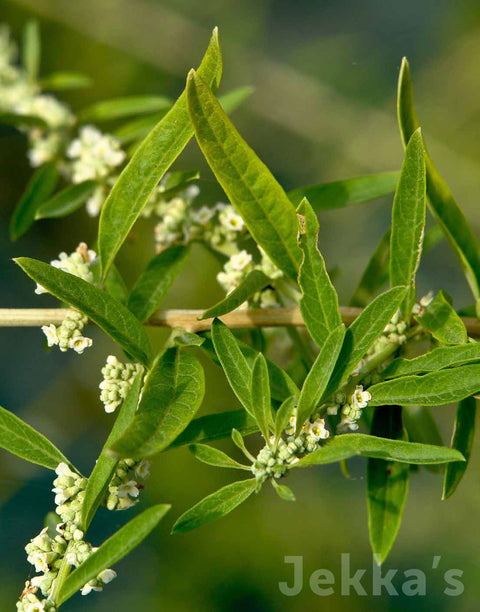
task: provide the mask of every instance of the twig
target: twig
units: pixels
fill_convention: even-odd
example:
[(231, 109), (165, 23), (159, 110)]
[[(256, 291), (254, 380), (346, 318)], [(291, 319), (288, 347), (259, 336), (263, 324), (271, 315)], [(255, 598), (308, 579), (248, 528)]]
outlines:
[[(298, 306), (289, 308), (258, 309), (234, 311), (219, 318), (232, 329), (245, 329), (259, 327), (305, 326)], [(0, 327), (34, 327), (52, 323), (57, 325), (61, 323), (69, 309), (52, 309), (0, 309)], [(192, 332), (197, 332), (209, 330), (213, 319), (198, 320), (204, 310), (167, 309), (158, 311), (147, 321), (145, 325), (164, 327), (180, 327)], [(350, 325), (361, 312), (361, 308), (340, 307), (342, 318), (346, 325)], [(480, 336), (480, 321), (474, 318), (464, 317), (462, 319), (470, 336)]]

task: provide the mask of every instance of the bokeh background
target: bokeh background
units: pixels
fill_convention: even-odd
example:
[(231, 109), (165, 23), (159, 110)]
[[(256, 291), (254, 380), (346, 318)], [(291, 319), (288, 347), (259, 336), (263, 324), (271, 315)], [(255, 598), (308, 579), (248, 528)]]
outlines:
[[(396, 80), (402, 56), (407, 54), (412, 69), (418, 110), (429, 149), (475, 229), (479, 232), (480, 132), (480, 6), (476, 0), (361, 0), (241, 0), (81, 0), (0, 0), (0, 16), (19, 37), (24, 21), (35, 16), (42, 22), (43, 72), (72, 69), (90, 74), (96, 86), (63, 97), (76, 109), (102, 98), (139, 93), (178, 95), (188, 69), (199, 62), (213, 25), (220, 28), (225, 60), (223, 91), (250, 84), (256, 92), (235, 115), (234, 122), (286, 188), (400, 167), (402, 150), (395, 117)], [(185, 536), (170, 536), (172, 520), (203, 496), (232, 480), (232, 475), (196, 462), (185, 448), (158, 456), (141, 505), (171, 501), (174, 509), (148, 541), (118, 565), (119, 577), (104, 593), (70, 599), (65, 610), (98, 612), (125, 609), (225, 612), (254, 611), (472, 611), (480, 598), (479, 561), (480, 460), (477, 452), (464, 481), (451, 501), (440, 502), (441, 478), (423, 471), (412, 480), (409, 500), (399, 538), (384, 568), (423, 570), (427, 576), (427, 597), (315, 596), (308, 587), (308, 575), (317, 568), (328, 568), (339, 578), (340, 553), (351, 553), (352, 568), (370, 568), (363, 463), (351, 463), (352, 478), (346, 480), (335, 466), (295, 474), (296, 505), (283, 502), (268, 488), (223, 520)], [(108, 353), (115, 350), (110, 341), (94, 330), (95, 345), (86, 355), (45, 353), (39, 329), (0, 329), (0, 403), (48, 435), (88, 474), (112, 424), (98, 400), (99, 371)], [(95, 241), (96, 223), (81, 210), (65, 220), (40, 222), (16, 244), (8, 242), (8, 218), (30, 174), (25, 157), (26, 142), (17, 132), (2, 128), (0, 134), (0, 307), (37, 307), (50, 305), (49, 298), (34, 296), (32, 284), (9, 259), (22, 254), (49, 261), (62, 250), (72, 251), (80, 240)], [(41, 529), (42, 516), (52, 509), (51, 474), (2, 453), (0, 457), (0, 610), (12, 610), (31, 567), (26, 562), (22, 546)], [(390, 197), (373, 203), (322, 214), (320, 245), (330, 267), (339, 268), (336, 283), (342, 303), (347, 303), (368, 259), (389, 221)], [(164, 305), (199, 308), (211, 305), (222, 294), (214, 279), (219, 264), (199, 247)], [(423, 259), (419, 280), (419, 293), (442, 287), (453, 295), (457, 306), (467, 306), (471, 300), (458, 265), (444, 241)], [(119, 255), (118, 264), (130, 286), (153, 250), (152, 225), (141, 221)], [(203, 413), (238, 407), (219, 370), (206, 361), (207, 391)], [(193, 142), (175, 166), (180, 169), (202, 168), (202, 197), (207, 203), (222, 196)], [(304, 555), (305, 587), (299, 596), (287, 598), (279, 592), (278, 581), (290, 580), (291, 571), (284, 563), (285, 555)], [(91, 539), (97, 544), (126, 521), (127, 515), (100, 512), (93, 526)], [(463, 569), (464, 595), (454, 598), (444, 595), (443, 573), (450, 568)], [(454, 411), (448, 407), (436, 410), (445, 440), (449, 439)], [(166, 333), (157, 330), (152, 337), (158, 347)], [(439, 569), (432, 569), (433, 556), (441, 556)]]

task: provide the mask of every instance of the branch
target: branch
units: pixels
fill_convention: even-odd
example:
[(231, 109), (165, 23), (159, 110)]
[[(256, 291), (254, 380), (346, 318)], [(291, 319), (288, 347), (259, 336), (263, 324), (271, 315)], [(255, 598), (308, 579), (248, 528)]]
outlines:
[[(227, 326), (233, 329), (246, 329), (258, 327), (278, 327), (289, 326), (304, 327), (305, 325), (298, 307), (285, 308), (257, 309), (235, 311), (219, 317)], [(60, 308), (52, 309), (0, 309), (0, 327), (35, 327), (51, 323), (58, 325), (62, 322), (69, 310)], [(157, 311), (145, 324), (149, 326), (170, 327), (181, 327), (191, 332), (197, 332), (209, 330), (213, 319), (197, 320), (205, 311), (196, 310), (168, 309)], [(474, 318), (461, 317), (466, 326), (469, 336), (480, 337), (480, 321)], [(341, 307), (340, 309), (344, 323), (349, 326), (361, 312), (361, 308)]]

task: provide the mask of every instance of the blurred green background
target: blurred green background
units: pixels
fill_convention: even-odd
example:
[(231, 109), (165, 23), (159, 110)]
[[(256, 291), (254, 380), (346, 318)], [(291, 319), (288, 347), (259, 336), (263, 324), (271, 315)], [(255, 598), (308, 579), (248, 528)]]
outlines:
[[(77, 70), (93, 76), (95, 87), (64, 96), (74, 109), (103, 98), (138, 93), (159, 93), (174, 97), (181, 91), (187, 70), (198, 63), (213, 26), (219, 25), (225, 58), (223, 90), (253, 84), (256, 93), (233, 117), (240, 130), (286, 188), (400, 167), (402, 148), (395, 121), (395, 88), (401, 57), (407, 54), (412, 69), (418, 110), (430, 152), (478, 233), (480, 221), (478, 197), (480, 190), (480, 74), (480, 4), (474, 0), (368, 0), (354, 2), (346, 0), (210, 0), (81, 0), (0, 0), (0, 21), (8, 22), (18, 37), (26, 20), (35, 16), (41, 21), (44, 52), (42, 70)], [(440, 503), (441, 479), (425, 471), (414, 477), (399, 539), (384, 568), (419, 568), (427, 574), (427, 597), (317, 596), (308, 587), (308, 575), (317, 568), (329, 568), (339, 580), (340, 553), (350, 553), (352, 568), (370, 568), (362, 462), (352, 463), (352, 479), (345, 480), (336, 466), (302, 472), (289, 482), (298, 496), (296, 505), (280, 501), (269, 488), (223, 520), (185, 536), (169, 536), (172, 520), (203, 496), (232, 480), (232, 475), (195, 462), (187, 450), (180, 449), (158, 456), (140, 507), (164, 501), (174, 504), (169, 516), (150, 539), (118, 565), (119, 578), (104, 593), (72, 598), (65, 609), (105, 612), (117, 609), (221, 611), (338, 611), (474, 611), (480, 596), (477, 519), (480, 507), (478, 453), (454, 499)], [(115, 350), (109, 340), (94, 330), (95, 345), (85, 356), (44, 351), (39, 329), (0, 329), (0, 403), (51, 437), (86, 474), (90, 471), (111, 424), (98, 399), (99, 370), (107, 354)], [(50, 261), (62, 250), (72, 251), (81, 239), (93, 244), (97, 224), (81, 210), (65, 220), (40, 222), (16, 244), (8, 242), (8, 218), (30, 174), (25, 155), (26, 143), (18, 133), (3, 127), (0, 131), (0, 307), (38, 307), (50, 305), (49, 298), (34, 296), (33, 285), (9, 260), (20, 254)], [(0, 610), (12, 610), (30, 570), (22, 546), (42, 528), (42, 516), (52, 509), (51, 475), (4, 454), (0, 454)], [(320, 244), (329, 266), (340, 269), (336, 285), (343, 303), (347, 303), (368, 259), (389, 221), (391, 197), (374, 203), (322, 214)], [(199, 247), (164, 305), (199, 308), (211, 305), (222, 294), (214, 279), (219, 264)], [(424, 258), (419, 277), (419, 294), (442, 287), (453, 295), (457, 306), (469, 305), (471, 299), (457, 263), (443, 242)], [(130, 285), (153, 252), (152, 223), (141, 221), (119, 255), (119, 266)], [(208, 388), (203, 413), (238, 407), (219, 370), (205, 361)], [(180, 169), (202, 168), (202, 198), (208, 202), (222, 197), (193, 142), (175, 166)], [(305, 589), (297, 597), (282, 596), (277, 584), (292, 577), (283, 559), (286, 555), (304, 555)], [(126, 514), (104, 512), (96, 518), (90, 539), (97, 545), (128, 518)], [(443, 573), (452, 567), (463, 570), (464, 595), (455, 598), (444, 595)], [(452, 408), (436, 410), (447, 442), (452, 424)], [(157, 330), (152, 336), (158, 347), (166, 333)], [(432, 569), (433, 555), (441, 556), (439, 569)]]

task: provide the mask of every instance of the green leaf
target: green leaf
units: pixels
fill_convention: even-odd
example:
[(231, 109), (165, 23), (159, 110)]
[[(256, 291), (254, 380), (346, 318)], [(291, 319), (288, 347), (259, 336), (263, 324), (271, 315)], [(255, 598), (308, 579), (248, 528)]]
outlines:
[(410, 374), (421, 374), (446, 368), (460, 365), (472, 362), (480, 361), (480, 343), (468, 343), (468, 344), (457, 346), (449, 346), (436, 348), (425, 354), (412, 359), (398, 358), (391, 362), (382, 373), (383, 378), (393, 378)]
[(271, 479), (271, 482), (275, 490), (281, 499), (294, 502), (296, 499), (294, 494), (288, 486), (278, 484), (277, 480)]
[(39, 23), (35, 20), (30, 20), (25, 25), (23, 34), (22, 57), (22, 62), (25, 68), (28, 78), (31, 83), (35, 83), (38, 77), (40, 65), (41, 47), (40, 32)]
[(188, 246), (172, 246), (162, 251), (151, 260), (136, 282), (130, 294), (128, 301), (128, 307), (138, 319), (142, 322), (146, 321), (157, 309), (171, 287), (176, 278), (186, 263), (190, 250)]
[(47, 123), (43, 119), (39, 117), (34, 115), (30, 115), (5, 112), (0, 112), (0, 124), (2, 124), (16, 127), (20, 129), (25, 128), (39, 128), (44, 129), (48, 128)]
[(183, 347), (188, 346), (200, 346), (205, 342), (205, 338), (197, 334), (192, 332), (188, 332), (183, 328), (173, 328), (170, 341), (174, 343), (171, 345)]
[(88, 76), (77, 72), (73, 72), (57, 71), (59, 72), (54, 72), (40, 79), (39, 84), (40, 88), (44, 91), (58, 91), (90, 87), (93, 83), (92, 79)]
[(244, 454), (247, 458), (253, 462), (257, 459), (250, 453), (246, 447), (242, 434), (236, 429), (232, 429), (231, 434), (231, 438), (234, 443)]
[[(105, 277), (117, 253), (158, 183), (171, 165), (182, 151), (192, 136), (193, 130), (186, 107), (186, 93), (184, 92), (165, 116), (153, 129), (138, 148), (116, 182), (103, 207), (100, 215), (98, 246), (103, 275)], [(218, 86), (222, 70), (222, 62), (217, 29), (215, 29), (208, 48), (199, 70), (206, 82), (214, 86)]]
[[(167, 112), (167, 108), (163, 111), (145, 116), (141, 116), (130, 120), (113, 130), (112, 133), (124, 146), (130, 143), (135, 143), (139, 144), (166, 114)], [(131, 154), (130, 149), (128, 154)]]
[(386, 172), (378, 174), (369, 175), (315, 185), (298, 188), (288, 192), (289, 198), (296, 207), (306, 197), (314, 210), (328, 210), (366, 202), (379, 198), (394, 192), (399, 178), (399, 172)]
[[(410, 469), (408, 465), (376, 458), (369, 458), (367, 462), (367, 473), (366, 478), (367, 492), (368, 521), (371, 547), (376, 560), (379, 565), (386, 559), (398, 534), (408, 494)], [(402, 409), (398, 406), (391, 407), (380, 407), (375, 412), (372, 427), (372, 434), (390, 438), (394, 440), (400, 440), (405, 436), (402, 424)]]
[(79, 567), (70, 574), (61, 587), (58, 597), (57, 606), (61, 605), (92, 579), (97, 577), (101, 571), (112, 566), (125, 556), (145, 539), (170, 509), (170, 505), (162, 504), (151, 507), (130, 521), (107, 540)]
[(350, 375), (358, 365), (360, 361), (367, 353), (397, 310), (405, 295), (405, 287), (395, 287), (380, 295), (371, 302), (360, 314), (346, 331), (344, 341), (333, 376), (328, 386), (325, 397), (337, 389)]
[(250, 467), (241, 464), (236, 461), (221, 451), (208, 445), (200, 444), (192, 444), (189, 448), (193, 455), (200, 461), (211, 466), (238, 469), (250, 471)]
[(426, 196), (425, 153), (420, 128), (412, 135), (406, 148), (405, 156), (398, 185), (393, 203), (390, 257), (390, 283), (392, 287), (401, 285), (408, 288), (406, 297), (401, 307), (403, 318), (408, 322), (416, 299), (415, 278), (421, 258), (423, 237), (426, 217)]
[(316, 216), (308, 201), (304, 198), (297, 209), (297, 213), (299, 225), (298, 243), (303, 253), (303, 257), (299, 273), (298, 280), (302, 293), (300, 300), (300, 307), (301, 313), (310, 334), (317, 346), (321, 347), (330, 333), (340, 325), (342, 321), (338, 305), (338, 298), (327, 272), (324, 260), (318, 248), (318, 238), (319, 224)]
[(204, 394), (204, 375), (202, 367), (196, 358), (178, 348), (170, 348), (158, 357), (147, 377), (142, 392), (142, 397), (134, 420), (119, 440), (112, 445), (110, 450), (118, 456), (139, 459), (155, 454), (167, 448), (186, 427), (196, 413), (202, 402)]
[(206, 159), (230, 201), (242, 217), (254, 240), (261, 246), (276, 265), (292, 278), (296, 278), (300, 257), (296, 242), (296, 225), (295, 210), (284, 191), (267, 168), (241, 137), (200, 75), (191, 70), (187, 80), (187, 98), (188, 108), (198, 142)]
[(275, 449), (278, 445), (278, 443), (284, 431), (289, 424), (290, 418), (294, 415), (294, 411), (296, 407), (298, 400), (297, 396), (293, 396), (288, 398), (281, 404), (276, 413), (275, 418)]
[(452, 442), (452, 448), (457, 449), (465, 457), (465, 462), (452, 464), (446, 466), (442, 499), (447, 499), (454, 493), (463, 477), (468, 465), (472, 451), (475, 432), (475, 426), (477, 407), (475, 397), (470, 397), (460, 401), (457, 411)]
[(254, 90), (251, 86), (245, 86), (228, 92), (219, 97), (219, 102), (226, 114), (230, 114), (240, 106), (251, 96)]
[[(407, 432), (409, 441), (443, 446), (443, 440), (437, 423), (429, 407), (421, 406), (404, 406), (402, 409), (402, 415), (404, 426)], [(427, 466), (427, 469), (434, 472), (439, 472), (444, 468), (436, 466)]]
[(0, 447), (21, 458), (33, 463), (55, 470), (60, 463), (64, 462), (71, 465), (69, 461), (64, 456), (47, 438), (35, 430), (12, 413), (0, 406)]
[(267, 363), (265, 357), (259, 353), (254, 363), (251, 377), (252, 409), (253, 415), (264, 438), (267, 443), (269, 442), (270, 434), (269, 426), (272, 421), (272, 414), (271, 403), (270, 386)]
[[(460, 262), (476, 301), (480, 298), (480, 245), (465, 216), (458, 205), (445, 182), (436, 169), (428, 154), (426, 154), (427, 193), (431, 210)], [(409, 66), (407, 61), (404, 57), (400, 71), (398, 87), (398, 116), (401, 134), (405, 145), (419, 125), (414, 105), (412, 85)]]
[(459, 344), (466, 343), (468, 339), (467, 331), (462, 320), (457, 314), (453, 308), (449, 300), (443, 291), (439, 291), (435, 297), (420, 316), (415, 317), (418, 322), (432, 333), (433, 337), (443, 344)]
[(316, 360), (306, 378), (301, 391), (297, 409), (297, 427), (296, 435), (299, 434), (305, 422), (314, 411), (321, 399), (329, 381), (333, 371), (342, 346), (345, 333), (345, 327), (341, 325), (331, 332), (321, 347), (320, 351)]
[(115, 299), (125, 305), (127, 301), (128, 291), (124, 281), (120, 273), (114, 264), (110, 269), (110, 270), (105, 281), (105, 290)]
[(429, 373), (422, 376), (408, 376), (394, 379), (374, 385), (368, 389), (372, 396), (369, 405), (413, 405), (438, 406), (461, 400), (480, 391), (480, 364), (466, 365), (450, 369), (441, 370)]
[(389, 276), (390, 252), (390, 243), (391, 231), (389, 228), (379, 242), (372, 256), (350, 301), (350, 306), (364, 308), (371, 302), (376, 295), (387, 283)]
[(248, 413), (254, 416), (252, 409), (251, 384), (251, 369), (241, 351), (238, 343), (235, 337), (229, 329), (219, 319), (214, 319), (212, 326), (212, 339), (216, 353), (224, 371), (226, 377), (233, 391)]
[(187, 171), (178, 171), (167, 174), (163, 184), (165, 190), (162, 193), (162, 198), (167, 199), (171, 198), (180, 193), (196, 182), (197, 182), (200, 177), (200, 172), (197, 170), (189, 170)]
[(418, 465), (444, 463), (455, 461), (464, 461), (462, 454), (454, 449), (398, 440), (394, 440), (363, 434), (353, 434), (338, 435), (328, 439), (321, 448), (307, 455), (291, 466), (291, 469), (306, 466), (331, 463), (357, 456), (371, 457), (385, 460)]
[(117, 458), (111, 456), (107, 451), (123, 434), (130, 425), (133, 420), (137, 407), (143, 380), (144, 373), (140, 372), (137, 376), (120, 408), (117, 418), (91, 474), (88, 480), (81, 512), (81, 529), (85, 532), (88, 528), (104, 495), (118, 462)]
[(106, 293), (80, 278), (56, 268), (50, 265), (33, 259), (23, 257), (15, 259), (16, 263), (24, 270), (26, 274), (57, 298), (82, 312), (125, 350), (129, 354), (148, 367), (151, 354), (151, 350), (148, 339), (143, 328), (138, 320), (126, 307)]
[(200, 320), (224, 315), (234, 310), (257, 293), (272, 283), (271, 279), (259, 270), (253, 270), (245, 278), (238, 287), (237, 287), (222, 300), (207, 310), (201, 315)]
[(16, 240), (26, 233), (32, 225), (34, 221), (36, 212), (41, 205), (47, 200), (55, 188), (58, 178), (58, 172), (56, 166), (56, 162), (52, 161), (38, 168), (34, 173), (28, 183), (24, 192), (13, 213), (10, 223), (10, 232), (11, 240)]
[(98, 184), (96, 181), (90, 180), (68, 186), (57, 193), (41, 205), (36, 212), (35, 219), (52, 218), (57, 218), (66, 216), (72, 213), (84, 204), (93, 193)]
[(209, 414), (192, 420), (185, 430), (176, 438), (166, 450), (193, 443), (204, 443), (226, 438), (231, 436), (232, 429), (236, 429), (243, 435), (249, 435), (258, 432), (258, 427), (254, 419), (243, 409), (223, 412), (216, 414)]
[(204, 525), (214, 520), (221, 518), (233, 510), (250, 496), (255, 490), (257, 486), (256, 479), (247, 479), (249, 480), (238, 481), (224, 487), (205, 498), (182, 515), (176, 522), (173, 528), (172, 533), (176, 534), (181, 533), (185, 533)]
[(152, 95), (142, 95), (138, 96), (127, 96), (98, 102), (82, 110), (79, 114), (79, 120), (83, 122), (97, 122), (108, 121), (128, 117), (162, 111), (171, 107), (173, 103), (172, 100), (162, 96)]

